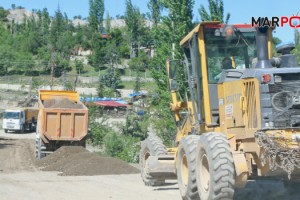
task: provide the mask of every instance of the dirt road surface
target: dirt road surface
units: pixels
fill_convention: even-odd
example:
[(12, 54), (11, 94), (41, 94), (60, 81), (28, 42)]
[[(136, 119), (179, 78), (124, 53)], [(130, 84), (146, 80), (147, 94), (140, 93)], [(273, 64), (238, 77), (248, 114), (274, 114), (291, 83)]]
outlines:
[(13, 200), (18, 199), (27, 200), (70, 200), (68, 199), (77, 200), (109, 200), (113, 199), (118, 200), (152, 200), (167, 199), (180, 200), (180, 197), (177, 184), (173, 182), (166, 186), (162, 187), (146, 187), (142, 182), (139, 174), (121, 175), (84, 176), (59, 176), (57, 172), (48, 172), (40, 171), (34, 164), (35, 161), (33, 157), (34, 153), (34, 139), (35, 135), (32, 133), (26, 134), (4, 133), (0, 129), (0, 200)]
[[(83, 200), (109, 200), (113, 199), (118, 200), (181, 200), (176, 182), (169, 181), (166, 186), (158, 187), (146, 187), (142, 182), (139, 174), (113, 175), (81, 176), (61, 176), (56, 172), (49, 172), (41, 171), (35, 164), (35, 160), (33, 156), (35, 133), (21, 134), (10, 133), (6, 134), (0, 129), (0, 200), (13, 200), (17, 199), (28, 200), (37, 200), (41, 199), (46, 200)], [(283, 183), (278, 181), (266, 181), (248, 181), (247, 187), (243, 189), (237, 189), (234, 198), (236, 200), (257, 199), (255, 200), (282, 199), (295, 200), (300, 199), (299, 184), (288, 188), (284, 187)]]

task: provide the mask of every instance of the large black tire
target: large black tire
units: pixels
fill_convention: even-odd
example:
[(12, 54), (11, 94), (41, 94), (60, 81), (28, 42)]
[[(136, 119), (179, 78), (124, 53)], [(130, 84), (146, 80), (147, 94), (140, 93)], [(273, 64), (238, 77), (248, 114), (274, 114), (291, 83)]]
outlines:
[(235, 176), (235, 171), (233, 158), (230, 146), (228, 140), (224, 134), (211, 132), (201, 135), (199, 143), (198, 142), (196, 163), (197, 167), (196, 169), (197, 179), (197, 186), (201, 200), (214, 200), (233, 199), (234, 192)]
[(197, 188), (196, 175), (196, 151), (198, 142), (200, 137), (195, 135), (191, 135), (182, 138), (179, 145), (177, 155), (177, 167), (176, 165), (177, 171), (177, 176), (179, 188), (181, 195), (183, 200), (198, 200), (199, 196)]
[(140, 168), (141, 172), (141, 176), (145, 185), (150, 186), (159, 186), (164, 184), (165, 183), (165, 179), (157, 179), (150, 176), (145, 168), (145, 166), (146, 162), (150, 155), (151, 156), (156, 156), (168, 154), (167, 153), (166, 147), (163, 144), (159, 137), (152, 135), (149, 136), (143, 141), (141, 143), (141, 147), (139, 159)]
[(21, 128), (20, 133), (25, 133), (25, 125), (23, 124)]
[(3, 132), (8, 133), (8, 130), (6, 129), (3, 130), (5, 131)]

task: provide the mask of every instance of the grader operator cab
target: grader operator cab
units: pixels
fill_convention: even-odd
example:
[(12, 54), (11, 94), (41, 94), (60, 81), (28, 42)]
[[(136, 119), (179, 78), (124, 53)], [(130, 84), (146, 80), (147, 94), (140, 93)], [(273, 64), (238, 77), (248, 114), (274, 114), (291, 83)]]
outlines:
[(300, 68), (296, 66), (296, 58), (288, 53), (294, 47), (288, 46), (282, 46), (277, 50), (282, 54), (281, 58), (272, 58), (272, 28), (254, 28), (249, 25), (226, 25), (214, 22), (200, 24), (179, 43), (183, 47), (185, 59), (184, 69), (188, 86), (185, 94), (179, 94), (176, 77), (180, 70), (178, 61), (167, 61), (167, 68), (172, 99), (171, 108), (174, 113), (178, 130), (176, 138), (176, 146), (172, 148), (166, 148), (157, 136), (151, 135), (142, 143), (140, 155), (141, 175), (146, 185), (159, 185), (164, 183), (166, 179), (177, 179), (182, 199), (195, 199), (208, 200), (233, 198), (235, 188), (246, 186), (247, 180), (260, 176), (289, 179), (299, 179), (300, 155), (299, 143), (300, 139)]

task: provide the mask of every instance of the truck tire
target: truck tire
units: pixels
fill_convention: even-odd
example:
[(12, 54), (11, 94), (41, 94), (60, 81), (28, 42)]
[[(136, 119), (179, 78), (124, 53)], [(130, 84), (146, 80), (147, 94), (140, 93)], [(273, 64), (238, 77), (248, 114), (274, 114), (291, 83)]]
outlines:
[(3, 132), (8, 133), (8, 130), (6, 129), (3, 130), (5, 131)]
[(199, 143), (198, 142), (196, 164), (197, 186), (201, 200), (212, 200), (229, 199), (233, 199), (234, 192), (235, 176), (235, 171), (233, 158), (231, 149), (228, 140), (224, 134), (222, 133), (209, 132), (201, 135)]
[(29, 131), (32, 132), (33, 130), (33, 126), (31, 122), (29, 125)]
[(141, 176), (145, 185), (150, 186), (159, 186), (164, 184), (166, 180), (162, 179), (156, 179), (150, 176), (147, 172), (145, 168), (146, 161), (149, 157), (150, 156), (156, 156), (168, 154), (167, 153), (166, 147), (163, 144), (159, 137), (152, 135), (148, 136), (144, 141), (141, 142), (141, 148), (140, 152), (139, 161), (141, 172)]
[(197, 187), (196, 178), (196, 151), (198, 142), (200, 137), (196, 135), (190, 135), (182, 138), (179, 145), (177, 153), (177, 160), (176, 164), (177, 174), (178, 183), (180, 192), (183, 200), (200, 200)]
[(21, 128), (20, 133), (25, 133), (25, 125), (23, 124)]

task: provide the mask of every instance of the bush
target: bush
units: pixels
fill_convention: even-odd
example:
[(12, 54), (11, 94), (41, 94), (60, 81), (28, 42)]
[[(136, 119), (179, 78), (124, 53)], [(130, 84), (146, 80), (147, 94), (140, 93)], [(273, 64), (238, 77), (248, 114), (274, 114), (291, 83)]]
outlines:
[(128, 136), (120, 135), (115, 132), (111, 133), (113, 134), (107, 134), (105, 137), (104, 141), (105, 151), (106, 155), (114, 157), (116, 157), (127, 162), (134, 163), (138, 162), (139, 154), (139, 140), (136, 138)]

